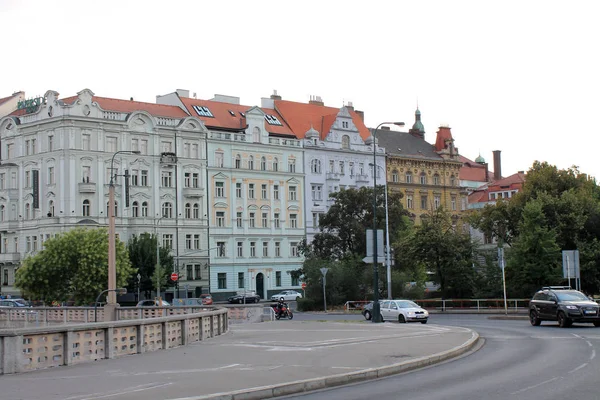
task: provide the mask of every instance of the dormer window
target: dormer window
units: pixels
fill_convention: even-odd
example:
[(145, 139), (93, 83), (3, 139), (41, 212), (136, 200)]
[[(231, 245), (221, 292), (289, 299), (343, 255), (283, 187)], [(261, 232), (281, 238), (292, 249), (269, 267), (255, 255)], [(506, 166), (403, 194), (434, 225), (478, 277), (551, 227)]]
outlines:
[(342, 121), (342, 128), (348, 129), (349, 127), (349, 123), (346, 121)]

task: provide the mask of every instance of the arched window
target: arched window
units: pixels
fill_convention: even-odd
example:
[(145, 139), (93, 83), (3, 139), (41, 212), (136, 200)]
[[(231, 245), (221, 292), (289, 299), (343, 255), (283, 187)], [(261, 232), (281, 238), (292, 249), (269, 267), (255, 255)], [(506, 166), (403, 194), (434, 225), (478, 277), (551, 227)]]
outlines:
[[(118, 216), (118, 204), (116, 200), (114, 203), (114, 215), (115, 217)], [(109, 204), (108, 202), (106, 203), (107, 217), (109, 216)]]
[(54, 216), (55, 215), (54, 208), (54, 202), (53, 200), (49, 200), (48, 205), (48, 213), (50, 216)]
[(455, 186), (456, 182), (455, 181), (455, 176), (453, 175), (451, 175), (450, 180), (450, 186)]
[(392, 175), (392, 182), (397, 183), (399, 182), (399, 175), (397, 170), (393, 170)]
[(235, 160), (235, 167), (236, 169), (240, 169), (241, 167), (241, 158), (240, 154), (237, 154)]
[(165, 202), (162, 207), (162, 216), (166, 218), (172, 218), (173, 216), (173, 207), (171, 203), (169, 202)]
[(276, 156), (273, 160), (273, 171), (278, 171), (278, 159)]
[(440, 183), (440, 176), (436, 173), (435, 175), (434, 173), (433, 180), (433, 184), (435, 185), (439, 185)]
[(11, 207), (11, 220), (16, 220), (17, 218), (17, 213), (16, 204), (12, 204)]
[(132, 204), (132, 217), (139, 217), (139, 203), (136, 201), (135, 200)]
[(90, 210), (91, 204), (90, 206), (90, 201), (86, 199), (87, 200), (83, 200), (82, 209), (82, 215), (85, 216), (90, 216)]
[(320, 174), (321, 172), (321, 161), (317, 159), (313, 159), (311, 162), (311, 172), (314, 174)]
[(198, 219), (199, 217), (199, 204), (197, 203), (196, 202), (193, 206), (193, 217), (194, 219)]
[(406, 184), (407, 183), (412, 183), (412, 173), (411, 171), (407, 171), (405, 177)]
[(30, 218), (30, 211), (31, 207), (29, 203), (26, 203), (25, 206), (25, 220), (31, 219)]
[(190, 203), (186, 203), (185, 206), (185, 218), (189, 219), (190, 217), (191, 219), (191, 205)]
[(420, 176), (420, 184), (423, 185), (427, 184), (427, 177), (425, 173), (426, 172), (422, 172)]
[(144, 202), (143, 201), (141, 210), (142, 216), (143, 217), (147, 217), (148, 215), (148, 202)]
[(265, 159), (264, 155), (261, 159), (261, 169), (262, 171), (266, 171), (267, 167), (266, 157)]
[(0, 208), (0, 221), (4, 221), (5, 219), (5, 205), (1, 205)]
[(251, 154), (251, 156), (249, 156), (248, 163), (248, 169), (254, 169), (254, 158)]
[(342, 148), (343, 149), (349, 149), (350, 147), (350, 138), (348, 135), (344, 135), (342, 138), (342, 144), (341, 142)]
[(254, 127), (253, 132), (253, 142), (256, 142), (254, 143), (260, 142), (260, 137), (261, 131), (259, 127)]

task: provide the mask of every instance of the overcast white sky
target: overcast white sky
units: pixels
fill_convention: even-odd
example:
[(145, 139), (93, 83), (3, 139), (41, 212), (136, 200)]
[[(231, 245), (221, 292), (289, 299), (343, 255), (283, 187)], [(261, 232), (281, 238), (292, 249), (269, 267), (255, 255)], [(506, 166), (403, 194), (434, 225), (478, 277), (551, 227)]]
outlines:
[(198, 98), (210, 99), (216, 93), (241, 97), (242, 104), (259, 106), (261, 97), (269, 97), (274, 89), (287, 100), (307, 102), (310, 95), (321, 95), (326, 105), (339, 107), (351, 100), (356, 108), (364, 111), (368, 127), (385, 121), (400, 120), (412, 125), (418, 100), (428, 142), (433, 142), (439, 124), (449, 124), (460, 153), (474, 160), (480, 152), (492, 165), (492, 150), (502, 150), (502, 171), (505, 176), (530, 167), (534, 160), (543, 160), (562, 168), (577, 164), (583, 172), (599, 177), (597, 116), (600, 111), (600, 1), (422, 1), (363, 1), (343, 0), (298, 1), (62, 0), (0, 0), (0, 23), (4, 53), (0, 65), (0, 98), (22, 89), (29, 98), (52, 89), (67, 97), (87, 87), (100, 96), (155, 102), (155, 96), (183, 88), (197, 93)]

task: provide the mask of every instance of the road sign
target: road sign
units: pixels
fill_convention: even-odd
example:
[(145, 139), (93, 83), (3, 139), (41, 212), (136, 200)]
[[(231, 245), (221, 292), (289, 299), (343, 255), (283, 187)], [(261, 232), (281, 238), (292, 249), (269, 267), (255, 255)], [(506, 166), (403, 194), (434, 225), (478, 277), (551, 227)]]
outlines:
[(302, 289), (304, 290), (306, 287), (306, 283), (303, 282), (301, 286)]
[(325, 276), (327, 273), (329, 269), (327, 268), (321, 268), (320, 270), (323, 276)]
[(178, 274), (174, 272), (171, 275), (171, 280), (174, 281), (174, 282), (178, 280)]
[[(377, 230), (377, 256), (383, 260), (385, 258), (384, 247), (384, 230)], [(367, 257), (372, 257), (374, 254), (373, 247), (373, 230), (367, 228), (366, 233), (366, 248), (367, 252), (366, 253)]]

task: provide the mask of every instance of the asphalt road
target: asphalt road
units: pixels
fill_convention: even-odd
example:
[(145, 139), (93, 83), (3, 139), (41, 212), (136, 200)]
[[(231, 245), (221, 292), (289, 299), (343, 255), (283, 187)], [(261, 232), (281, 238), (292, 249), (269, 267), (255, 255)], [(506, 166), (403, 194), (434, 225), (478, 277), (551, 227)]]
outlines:
[[(485, 341), (479, 350), (461, 358), (417, 371), (375, 381), (316, 392), (302, 396), (289, 396), (285, 399), (311, 400), (315, 399), (340, 400), (361, 400), (374, 397), (379, 400), (394, 399), (429, 400), (498, 400), (503, 399), (526, 400), (533, 399), (556, 400), (572, 399), (583, 400), (595, 400), (600, 398), (597, 380), (600, 375), (600, 361), (596, 355), (600, 342), (600, 329), (590, 324), (575, 325), (571, 328), (561, 329), (554, 323), (545, 322), (539, 327), (532, 327), (527, 320), (492, 320), (480, 315), (436, 315), (431, 316), (431, 322), (436, 324), (466, 327), (476, 330)], [(316, 316), (297, 313), (297, 318), (313, 318)], [(329, 316), (337, 319), (345, 316)], [(318, 316), (327, 320), (328, 316)]]

